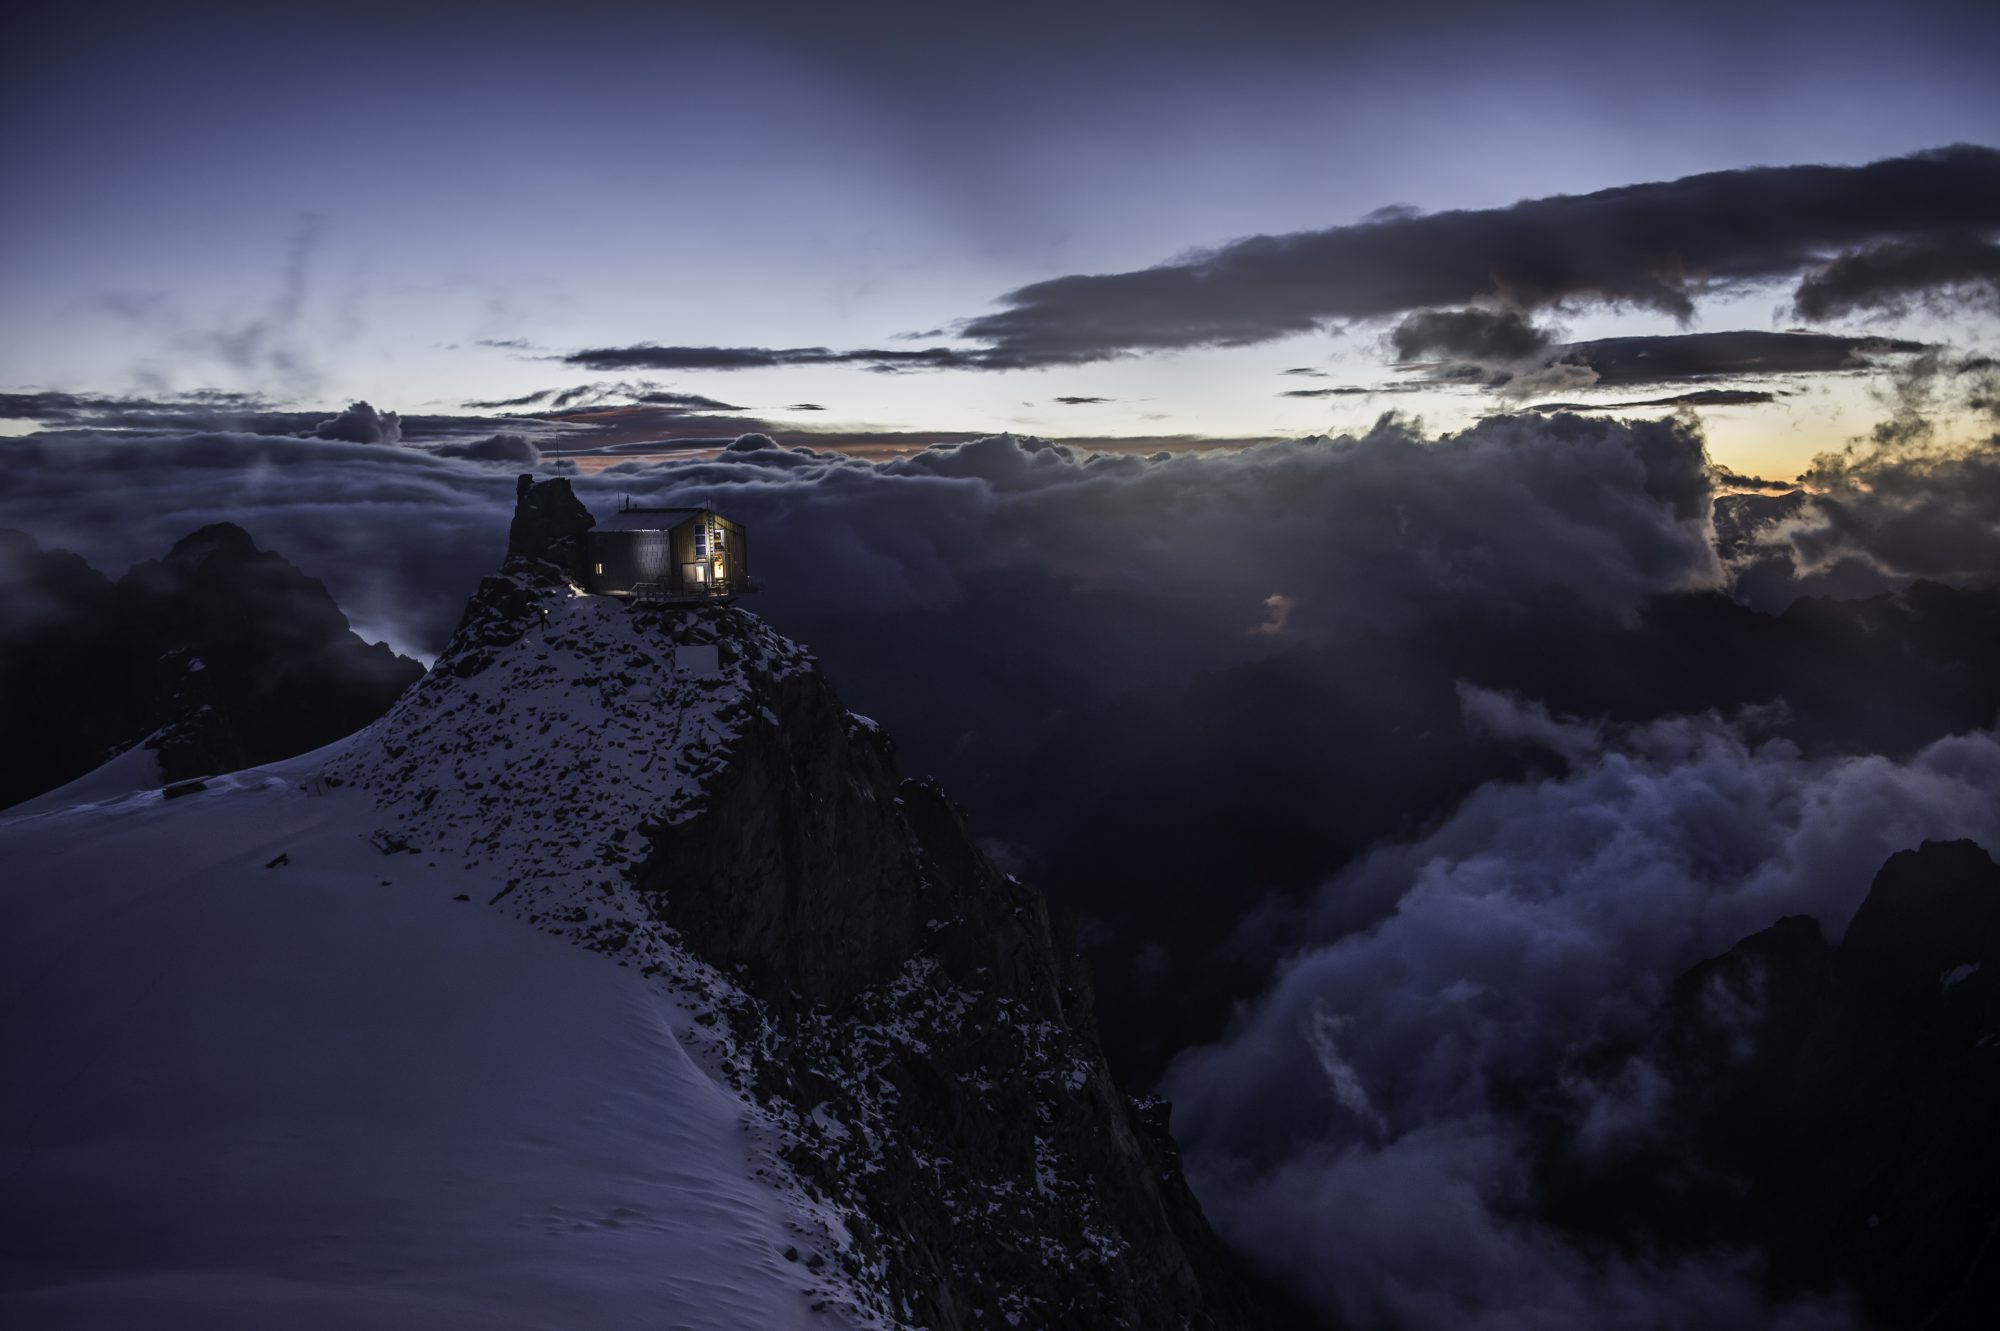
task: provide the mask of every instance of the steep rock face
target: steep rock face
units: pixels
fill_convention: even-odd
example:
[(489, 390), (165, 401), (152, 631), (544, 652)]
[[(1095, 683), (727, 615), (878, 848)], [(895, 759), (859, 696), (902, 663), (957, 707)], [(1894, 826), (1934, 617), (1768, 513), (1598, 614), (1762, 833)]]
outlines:
[(230, 524), (214, 524), (183, 538), (163, 559), (138, 565), (114, 584), (65, 551), (43, 551), (21, 533), (6, 533), (0, 550), (0, 711), (0, 808), (62, 784), (140, 741), (155, 752), (163, 781), (223, 772), (304, 753), (374, 721), (423, 670), (417, 663), (355, 636), (325, 587), (276, 554), (259, 550), (246, 532)]
[(1810, 918), (1789, 918), (1681, 976), (1653, 1034), (1643, 1045), (1600, 1057), (1595, 1071), (1642, 1069), (1666, 1090), (1645, 1141), (1611, 1152), (1583, 1150), (1565, 1130), (1552, 1135), (1547, 1176), (1559, 1219), (1578, 1229), (1648, 1247), (1750, 1246), (1762, 1252), (1773, 1293), (1836, 1289), (1852, 1292), (1864, 1314), (1883, 1326), (1982, 1327), (2000, 1297), (2000, 949), (2000, 867), (1976, 844), (1960, 841), (1900, 852), (1886, 863), (1836, 949)]
[(1113, 1086), (1094, 1038), (1087, 987), (1031, 891), (996, 872), (970, 840), (961, 815), (933, 786), (898, 780), (889, 741), (870, 722), (847, 713), (805, 653), (738, 608), (661, 609), (584, 595), (545, 562), (518, 556), (484, 583), (435, 669), (326, 770), (328, 779), (373, 789), (383, 818), (382, 845), (507, 871), (492, 904), (651, 975), (701, 1012), (698, 1051), (738, 1086), (768, 1127), (769, 1176), (825, 1220), (798, 1245), (826, 1300), (857, 1320), (888, 1326), (1141, 1327), (1267, 1325), (1181, 1180), (1159, 1105), (1136, 1109)]
[(975, 1327), (994, 1317), (1039, 1326), (1215, 1325), (1252, 1311), (1180, 1176), (1163, 1123), (1143, 1125), (1112, 1082), (1096, 1042), (1087, 982), (1075, 960), (1055, 943), (1040, 896), (996, 871), (971, 840), (963, 816), (933, 784), (896, 780), (888, 743), (871, 722), (846, 715), (816, 671), (769, 690), (693, 816), (650, 828), (652, 851), (633, 880), (695, 953), (742, 977), (746, 1000), (731, 1011), (760, 1097), (793, 1122), (799, 1139), (786, 1156), (811, 1187), (862, 1214), (858, 1240), (907, 1319), (926, 1327)]

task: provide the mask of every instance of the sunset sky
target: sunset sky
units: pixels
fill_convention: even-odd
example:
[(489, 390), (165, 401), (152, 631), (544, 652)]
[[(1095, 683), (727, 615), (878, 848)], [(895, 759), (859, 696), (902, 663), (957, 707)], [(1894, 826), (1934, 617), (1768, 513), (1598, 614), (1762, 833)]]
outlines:
[[(210, 389), (309, 411), (363, 398), (406, 414), (504, 410), (466, 407), (603, 382), (705, 398), (779, 428), (1258, 438), (1360, 429), (1391, 408), (1447, 430), (1519, 404), (1645, 402), (1705, 387), (1772, 393), (1770, 403), (1697, 406), (1719, 463), (1784, 478), (1880, 417), (1884, 376), (1834, 368), (1770, 375), (1740, 364), (1700, 382), (1564, 384), (1561, 393), (1418, 382), (1435, 370), (1399, 368), (1390, 334), (1415, 310), (1512, 307), (1507, 282), (1355, 314), (1331, 305), (1215, 338), (1174, 331), (1158, 345), (1113, 342), (1025, 368), (904, 368), (844, 360), (728, 370), (681, 365), (593, 370), (577, 353), (636, 347), (990, 352), (999, 343), (967, 323), (1020, 307), (1008, 295), (1058, 278), (1141, 271), (1252, 236), (1285, 237), (1747, 169), (1863, 164), (1995, 137), (2000, 10), (1986, 4), (1489, 6), (1438, 0), (1356, 6), (1171, 2), (1139, 8), (1025, 4), (972, 12), (927, 5), (780, 4), (646, 5), (582, 2), (561, 21), (513, 5), (57, 6), (18, 19), (0, 77), (3, 155), (11, 196), (0, 253), (0, 393), (65, 393), (154, 400)], [(1520, 307), (1551, 347), (1613, 336), (1792, 329), (1976, 348), (1995, 334), (1994, 302), (1891, 299), (1802, 319), (1793, 291), (1813, 262), (1930, 230), (1921, 216), (1824, 236), (1803, 219), (1793, 261), (1743, 275), (1689, 266), (1686, 310), (1581, 286)], [(1619, 244), (1617, 230), (1579, 226), (1554, 251)], [(48, 423), (28, 415), (0, 422), (14, 434)], [(1091, 311), (1059, 307), (1050, 317), (1085, 324)], [(1172, 300), (1144, 312), (1173, 325)]]

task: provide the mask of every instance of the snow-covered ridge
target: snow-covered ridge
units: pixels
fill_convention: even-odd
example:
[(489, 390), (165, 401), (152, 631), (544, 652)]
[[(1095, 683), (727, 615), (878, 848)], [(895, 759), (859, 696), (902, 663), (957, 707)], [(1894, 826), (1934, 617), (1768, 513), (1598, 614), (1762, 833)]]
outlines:
[(752, 674), (776, 681), (812, 667), (811, 656), (746, 612), (734, 609), (660, 610), (591, 595), (518, 566), (486, 580), (458, 634), (425, 678), (324, 768), (327, 779), (371, 791), (383, 816), (383, 832), (428, 858), (447, 857), (469, 869), (492, 865), (505, 878), (491, 900), (513, 914), (602, 950), (632, 953), (643, 967), (675, 962), (628, 882), (646, 852), (645, 825), (685, 820), (702, 802), (705, 781), (723, 765), (754, 703)]
[(812, 656), (747, 612), (730, 607), (660, 608), (585, 593), (536, 563), (516, 561), (483, 581), (452, 641), (427, 675), (380, 720), (331, 753), (316, 780), (372, 799), (379, 820), (372, 837), (378, 849), (477, 875), (489, 885), (483, 904), (637, 969), (693, 1015), (681, 1032), (691, 1054), (741, 1097), (753, 1129), (751, 1144), (764, 1182), (785, 1197), (811, 1296), (850, 1326), (889, 1326), (879, 1293), (855, 1283), (865, 1265), (850, 1254), (849, 1216), (803, 1187), (785, 1157), (798, 1146), (794, 1128), (749, 1093), (751, 1069), (728, 1018), (747, 1004), (735, 980), (688, 952), (633, 879), (649, 850), (649, 829), (685, 821), (700, 810), (748, 724), (776, 725), (758, 694), (815, 667)]

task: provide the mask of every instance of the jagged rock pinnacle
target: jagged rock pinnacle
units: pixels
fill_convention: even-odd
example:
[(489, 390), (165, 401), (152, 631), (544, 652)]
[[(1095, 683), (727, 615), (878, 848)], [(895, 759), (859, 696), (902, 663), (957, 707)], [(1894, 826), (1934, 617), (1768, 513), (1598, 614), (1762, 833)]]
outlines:
[(523, 474), (517, 484), (517, 502), (509, 533), (508, 558), (524, 557), (556, 565), (574, 578), (583, 576), (586, 534), (596, 524), (593, 516), (575, 495), (567, 478), (557, 478), (537, 483), (531, 475)]

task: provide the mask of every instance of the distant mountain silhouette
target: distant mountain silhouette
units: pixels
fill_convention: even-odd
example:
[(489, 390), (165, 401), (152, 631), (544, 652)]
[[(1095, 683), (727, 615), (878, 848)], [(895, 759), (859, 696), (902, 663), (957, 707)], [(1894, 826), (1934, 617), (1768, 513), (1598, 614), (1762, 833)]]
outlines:
[(176, 544), (163, 559), (142, 563), (114, 582), (70, 552), (43, 549), (25, 532), (0, 530), (0, 808), (67, 783), (121, 752), (141, 744), (155, 754), (162, 782), (234, 770), (308, 751), (366, 726), (424, 671), (418, 663), (356, 636), (323, 584), (275, 553), (259, 550), (245, 530), (227, 523), (205, 526)]
[[(1636, 1250), (1748, 1247), (1762, 1253), (1772, 1294), (1848, 1291), (1873, 1325), (1945, 1328), (1985, 1326), (2000, 1297), (2000, 1153), (1992, 1144), (2000, 1113), (2000, 866), (1971, 841), (1928, 842), (1888, 859), (1837, 947), (1811, 918), (1791, 916), (1681, 975), (1647, 1039), (1587, 1054), (1564, 1075), (1606, 1082), (1621, 1068), (1640, 1067), (1666, 1087), (1649, 1126), (1627, 1150), (1585, 1142), (1573, 1116), (1550, 1109), (1544, 1124), (1544, 1162), (1554, 1218), (1570, 1228)], [(1564, 1098), (1547, 1086), (1539, 1094), (1545, 1109)]]

